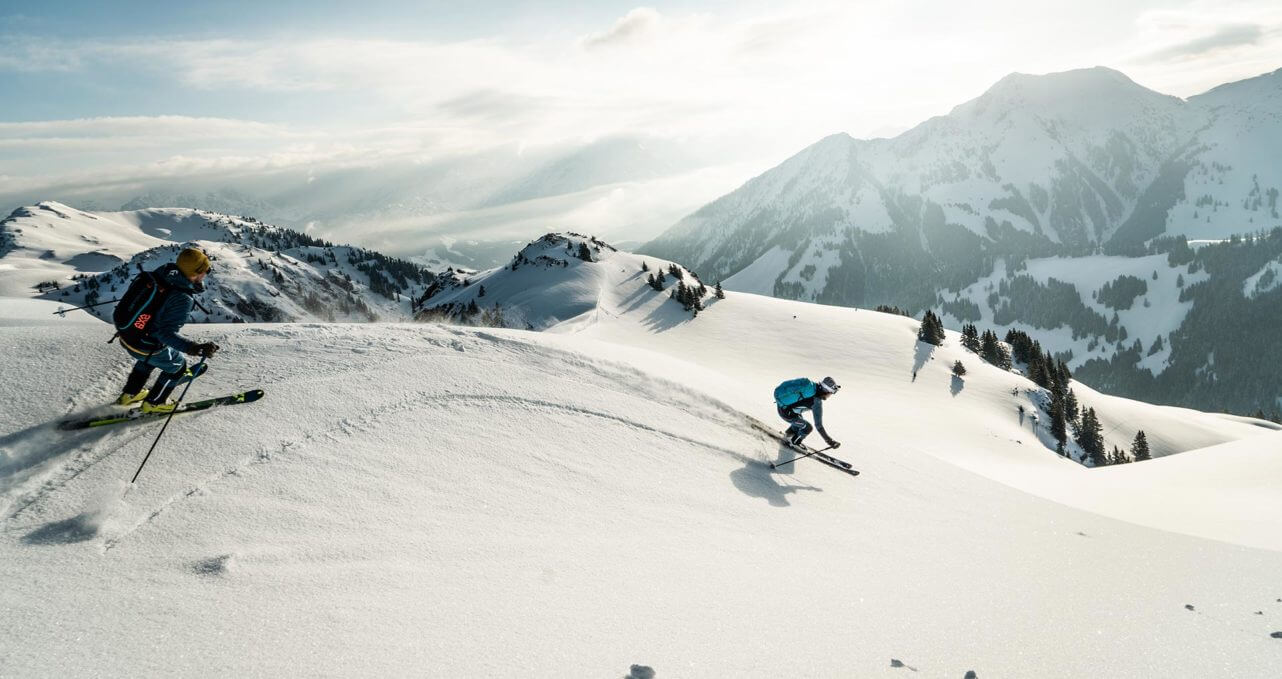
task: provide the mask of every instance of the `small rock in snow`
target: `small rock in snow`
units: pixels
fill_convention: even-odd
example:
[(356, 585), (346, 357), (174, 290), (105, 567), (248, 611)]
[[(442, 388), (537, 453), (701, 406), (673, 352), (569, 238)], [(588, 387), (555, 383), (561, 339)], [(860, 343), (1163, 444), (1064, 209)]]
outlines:
[(630, 674), (624, 679), (654, 679), (656, 675), (655, 670), (648, 666), (633, 664), (630, 668)]
[(1193, 611), (1195, 610), (1194, 606), (1191, 604), (1186, 604), (1185, 607), (1186, 610)]
[(212, 576), (220, 576), (225, 575), (233, 569), (234, 563), (234, 554), (225, 554), (200, 560), (191, 565), (192, 571), (199, 575)]
[(972, 670), (966, 672), (964, 679), (977, 679), (977, 674)]

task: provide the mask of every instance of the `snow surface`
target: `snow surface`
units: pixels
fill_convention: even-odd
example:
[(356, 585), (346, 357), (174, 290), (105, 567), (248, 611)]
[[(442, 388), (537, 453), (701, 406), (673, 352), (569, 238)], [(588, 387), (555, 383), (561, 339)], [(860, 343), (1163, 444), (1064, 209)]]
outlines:
[[(540, 304), (566, 303), (549, 333), (407, 324), (207, 324), (188, 330), (224, 347), (193, 397), (259, 385), (268, 395), (258, 403), (176, 418), (135, 486), (125, 487), (160, 425), (144, 424), (70, 434), (52, 429), (63, 417), (107, 409), (129, 367), (118, 347), (102, 343), (103, 326), (83, 317), (49, 326), (44, 302), (3, 300), (0, 445), (0, 648), (5, 675), (244, 676), (248, 675), (623, 676), (636, 663), (665, 676), (899, 676), (909, 666), (928, 676), (1273, 676), (1282, 664), (1277, 576), (1282, 564), (1279, 434), (1255, 421), (1152, 406), (1076, 390), (1103, 415), (1145, 427), (1156, 452), (1220, 445), (1121, 468), (1091, 470), (1054, 455), (1015, 405), (1031, 406), (1027, 380), (982, 364), (950, 339), (938, 349), (915, 342), (916, 321), (896, 316), (732, 293), (694, 317), (638, 279), (641, 257), (603, 249), (599, 261), (555, 270)], [(750, 417), (779, 427), (768, 393), (782, 378), (834, 374), (846, 387), (827, 404), (827, 427), (862, 474), (858, 479), (803, 460), (772, 473), (765, 465), (793, 455), (752, 429)], [(492, 297), (535, 268), (491, 272)], [(969, 365), (965, 380), (953, 380), (947, 368), (959, 357)], [(1106, 440), (1126, 444), (1131, 432), (1115, 430)]]
[(792, 253), (779, 246), (774, 246), (751, 264), (729, 278), (724, 283), (725, 288), (732, 290), (763, 295), (772, 295), (774, 290), (774, 284), (780, 272), (788, 269), (787, 264)]

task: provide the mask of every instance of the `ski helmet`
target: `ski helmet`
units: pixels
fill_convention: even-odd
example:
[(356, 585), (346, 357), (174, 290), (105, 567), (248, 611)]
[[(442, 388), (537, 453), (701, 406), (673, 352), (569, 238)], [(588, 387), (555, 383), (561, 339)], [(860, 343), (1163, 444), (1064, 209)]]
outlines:
[(818, 385), (825, 393), (832, 394), (837, 392), (842, 387), (835, 380), (833, 377), (829, 376), (823, 379)]

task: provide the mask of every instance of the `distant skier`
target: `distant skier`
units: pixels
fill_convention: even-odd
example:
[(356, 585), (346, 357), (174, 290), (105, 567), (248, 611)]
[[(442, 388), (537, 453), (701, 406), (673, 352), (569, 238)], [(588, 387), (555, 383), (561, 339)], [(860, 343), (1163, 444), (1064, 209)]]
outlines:
[[(167, 264), (152, 271), (143, 271), (134, 280), (115, 308), (113, 319), (121, 345), (136, 362), (116, 403), (123, 405), (131, 405), (140, 401), (142, 413), (162, 413), (174, 411), (175, 404), (168, 399), (175, 388), (204, 374), (206, 365), (202, 364), (198, 373), (189, 367), (181, 354), (210, 358), (219, 350), (218, 345), (211, 343), (196, 343), (178, 334), (193, 308), (193, 295), (204, 290), (203, 282), (211, 268), (209, 258), (198, 248), (186, 248), (180, 252), (175, 263)], [(162, 372), (150, 390), (143, 388), (152, 371), (158, 367)]]
[[(789, 429), (785, 432), (789, 445), (796, 447), (800, 445), (813, 429), (817, 431), (829, 446), (834, 449), (840, 447), (840, 442), (833, 439), (827, 434), (823, 425), (823, 401), (838, 391), (840, 387), (832, 377), (825, 377), (821, 382), (815, 382), (807, 378), (798, 378), (782, 382), (774, 391), (775, 399), (779, 415), (790, 424)], [(801, 416), (807, 410), (811, 410), (814, 422), (813, 427)]]

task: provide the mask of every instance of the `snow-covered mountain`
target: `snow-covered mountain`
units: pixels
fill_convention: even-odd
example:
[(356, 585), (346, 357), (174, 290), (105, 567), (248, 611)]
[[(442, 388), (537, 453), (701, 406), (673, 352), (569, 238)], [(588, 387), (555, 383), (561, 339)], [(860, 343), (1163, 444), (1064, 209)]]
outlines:
[[(214, 264), (193, 320), (203, 322), (338, 320), (360, 321), (409, 319), (412, 301), (436, 276), (416, 265), (361, 248), (334, 245), (291, 230), (262, 223), (254, 219), (179, 208), (138, 210), (114, 213), (90, 213), (49, 201), (34, 206), (21, 208), (0, 223), (0, 294), (16, 296), (38, 295), (74, 306), (108, 301), (123, 293), (140, 268), (153, 269), (172, 260), (185, 244), (196, 244), (207, 252)], [(110, 318), (113, 305), (105, 304), (90, 311), (102, 318)]]
[[(1278, 193), (1282, 186), (1282, 170), (1276, 161), (1282, 154), (1282, 69), (1256, 78), (1219, 86), (1204, 94), (1190, 98), (1189, 103), (1203, 115), (1205, 120), (1183, 154), (1169, 163), (1172, 168), (1169, 182), (1155, 182), (1151, 205), (1157, 213), (1169, 201), (1165, 233), (1184, 235), (1191, 239), (1228, 237), (1232, 234), (1269, 229), (1282, 223)], [(1144, 231), (1133, 237), (1147, 237), (1150, 232)], [(1168, 191), (1164, 183), (1175, 188)]]
[[(446, 319), (458, 322), (539, 330), (590, 323), (603, 314), (616, 315), (635, 308), (656, 296), (673, 300), (669, 305), (660, 305), (663, 316), (652, 319), (657, 323), (666, 324), (688, 315), (693, 317), (717, 301), (715, 290), (702, 283), (696, 276), (675, 262), (643, 257), (622, 251), (594, 237), (573, 233), (550, 233), (523, 247), (505, 266), (481, 272), (446, 272), (416, 302), (418, 320)], [(665, 282), (655, 281), (661, 271)]]
[[(1159, 460), (1091, 470), (1050, 450), (1045, 418), (1034, 419), (1040, 392), (1021, 376), (981, 362), (950, 333), (939, 348), (916, 342), (917, 322), (898, 316), (732, 292), (695, 317), (644, 281), (660, 263), (559, 234), (524, 250), (528, 262), (489, 273), (486, 299), (542, 301), (544, 317), (565, 319), (541, 333), (432, 324), (202, 324), (189, 331), (223, 347), (192, 397), (260, 386), (268, 395), (252, 404), (174, 418), (136, 484), (124, 492), (160, 424), (60, 433), (56, 421), (108, 408), (129, 366), (118, 348), (102, 343), (103, 323), (78, 313), (50, 326), (49, 301), (0, 299), (0, 397), (0, 602), (0, 654), (7, 674), (76, 676), (111, 673), (125, 658), (133, 675), (358, 674), (453, 676), (902, 676), (906, 670), (933, 676), (1268, 676), (1282, 663), (1276, 574), (1282, 569), (1282, 466), (1276, 429), (1263, 422), (1115, 399), (1075, 383), (1080, 400), (1100, 412), (1109, 445), (1125, 445), (1143, 427)], [(861, 474), (856, 479), (795, 456), (755, 427), (781, 427), (769, 394), (779, 380), (832, 374), (845, 386), (825, 407), (826, 428)], [(589, 257), (540, 268), (538, 256), (557, 257), (585, 244)]]
[[(843, 134), (828, 137), (686, 218), (647, 247), (659, 257), (688, 251), (688, 264), (712, 277), (727, 278), (759, 262), (780, 282), (811, 262), (806, 245), (822, 242), (840, 243), (854, 235), (917, 232), (925, 250), (939, 253), (966, 235), (946, 233), (957, 226), (988, 243), (1017, 239), (1063, 246), (1067, 252), (1137, 243), (1161, 234), (1182, 234), (1192, 238), (1222, 238), (1264, 227), (1276, 218), (1276, 197), (1282, 174), (1271, 161), (1282, 149), (1282, 71), (1221, 87), (1186, 101), (1149, 90), (1111, 69), (1095, 68), (1040, 76), (1011, 74), (979, 97), (892, 139), (857, 140)], [(820, 271), (818, 278), (802, 282), (802, 298), (824, 297), (829, 278)], [(839, 269), (843, 263), (834, 258), (818, 269)]]
[[(1152, 386), (1170, 366), (1171, 343), (1205, 331), (1183, 325), (1196, 306), (1223, 303), (1208, 290), (1237, 289), (1277, 254), (1268, 231), (1282, 225), (1276, 205), (1282, 174), (1274, 160), (1282, 151), (1282, 70), (1182, 100), (1147, 90), (1114, 70), (1096, 68), (1041, 76), (1009, 75), (981, 96), (892, 139), (857, 140), (841, 134), (828, 137), (689, 216), (641, 250), (660, 257), (676, 257), (709, 280), (723, 280), (729, 289), (854, 306), (894, 305), (914, 312), (951, 303), (951, 323), (992, 322), (1002, 331), (1032, 326), (1068, 337), (1047, 346), (1080, 367), (1092, 361), (1143, 363), (1147, 379), (1135, 373), (1109, 386), (1149, 400), (1243, 411), (1282, 409), (1282, 390), (1254, 389), (1240, 395), (1208, 393), (1191, 379), (1209, 352), (1257, 355), (1269, 349), (1240, 336), (1198, 337), (1170, 385)], [(1107, 310), (1097, 331), (1071, 314), (1084, 315), (1102, 288), (1127, 272), (1142, 269), (1163, 292), (1143, 299), (1145, 313), (1123, 314), (1117, 323), (1133, 340), (1119, 345), (1117, 330), (1106, 332), (1115, 310)], [(1046, 294), (1034, 306), (1004, 298), (1003, 276), (1012, 285), (1029, 260), (1061, 282), (1072, 278), (1079, 304), (1045, 306)], [(1174, 239), (1227, 241), (1231, 234), (1257, 234), (1251, 248), (1221, 249), (1186, 257), (1187, 245)], [(1268, 312), (1264, 303), (1228, 315), (1246, 320)], [(1141, 336), (1144, 361), (1130, 361), (1133, 341)], [(1175, 249), (1182, 254), (1165, 264), (1152, 263)], [(1180, 287), (1200, 281), (1209, 283), (1199, 291)], [(1151, 316), (1162, 319), (1154, 325), (1140, 321)], [(1116, 257), (1091, 260), (1102, 252)]]

